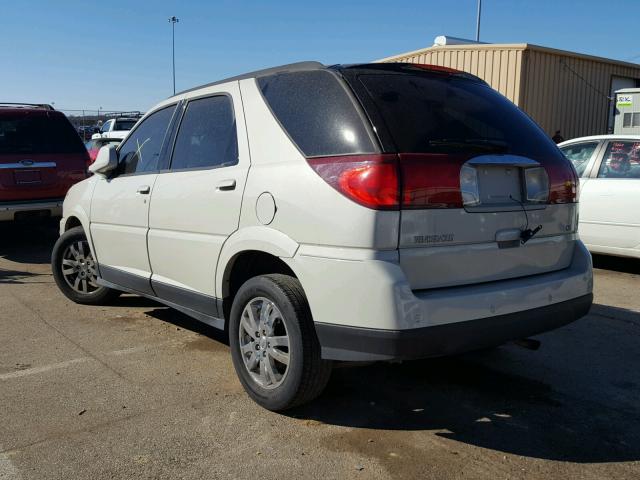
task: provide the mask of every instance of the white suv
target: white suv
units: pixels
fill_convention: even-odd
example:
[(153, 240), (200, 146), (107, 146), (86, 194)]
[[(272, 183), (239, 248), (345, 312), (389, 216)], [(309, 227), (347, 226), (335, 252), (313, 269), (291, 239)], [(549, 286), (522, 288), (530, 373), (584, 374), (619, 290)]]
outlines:
[(493, 346), (562, 326), (585, 315), (592, 302), (591, 258), (577, 236), (577, 176), (569, 161), (528, 117), (482, 81), (465, 73), (422, 65), (374, 64), (326, 67), (313, 61), (256, 72), (192, 89), (165, 100), (144, 116), (119, 147), (103, 147), (91, 169), (96, 174), (73, 187), (65, 199), (61, 233), (52, 255), (54, 277), (62, 292), (77, 303), (103, 303), (123, 291), (148, 296), (217, 328), (227, 330), (235, 369), (249, 396), (268, 409), (281, 410), (309, 401), (320, 393), (328, 381), (332, 361), (372, 361), (437, 356)]
[(126, 137), (131, 129), (133, 128), (138, 120), (143, 115), (140, 113), (136, 113), (135, 116), (121, 116), (107, 120), (101, 127), (98, 133), (93, 134), (91, 138), (93, 139), (110, 138), (116, 138), (121, 139)]

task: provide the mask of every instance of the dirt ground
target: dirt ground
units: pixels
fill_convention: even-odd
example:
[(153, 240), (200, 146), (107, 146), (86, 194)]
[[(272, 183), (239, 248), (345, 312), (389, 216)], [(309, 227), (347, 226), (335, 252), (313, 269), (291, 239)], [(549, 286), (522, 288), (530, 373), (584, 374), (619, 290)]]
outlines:
[(1, 225), (0, 234), (0, 480), (33, 479), (94, 479), (341, 478), (605, 479), (640, 479), (640, 262), (596, 256), (595, 304), (589, 316), (573, 324), (538, 337), (543, 343), (538, 352), (510, 345), (491, 351), (451, 358), (336, 369), (326, 393), (313, 404), (281, 415), (262, 410), (245, 395), (233, 370), (227, 345), (219, 333), (157, 303), (133, 296), (124, 296), (112, 307), (89, 307), (72, 304), (59, 293), (50, 274), (49, 254), (56, 237), (56, 225), (20, 227)]

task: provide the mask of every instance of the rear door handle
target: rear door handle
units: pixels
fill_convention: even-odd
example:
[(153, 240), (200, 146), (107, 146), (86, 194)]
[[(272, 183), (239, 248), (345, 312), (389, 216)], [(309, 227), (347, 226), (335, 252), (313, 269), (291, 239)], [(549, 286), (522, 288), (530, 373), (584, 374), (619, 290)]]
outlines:
[(227, 191), (234, 190), (236, 187), (236, 180), (234, 179), (227, 179), (218, 183), (216, 189), (220, 191)]
[(146, 185), (143, 185), (138, 187), (137, 192), (139, 194), (149, 194), (150, 192), (150, 186)]

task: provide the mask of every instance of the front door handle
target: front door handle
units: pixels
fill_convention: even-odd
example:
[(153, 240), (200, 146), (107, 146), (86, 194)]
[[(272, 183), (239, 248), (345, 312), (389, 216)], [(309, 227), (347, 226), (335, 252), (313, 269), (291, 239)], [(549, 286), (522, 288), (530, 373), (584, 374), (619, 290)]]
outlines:
[(236, 180), (234, 179), (227, 179), (218, 183), (216, 189), (220, 191), (227, 191), (234, 190), (236, 187)]
[(138, 187), (137, 192), (139, 194), (149, 194), (150, 192), (150, 186), (146, 185), (143, 185)]

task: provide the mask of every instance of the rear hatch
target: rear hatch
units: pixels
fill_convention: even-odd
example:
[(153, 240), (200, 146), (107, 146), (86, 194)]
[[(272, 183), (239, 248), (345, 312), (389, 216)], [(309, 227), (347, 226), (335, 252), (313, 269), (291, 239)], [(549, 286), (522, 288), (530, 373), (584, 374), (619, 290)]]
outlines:
[(401, 220), (399, 239), (400, 263), (413, 289), (427, 289), (479, 283), (543, 273), (566, 268), (571, 261), (577, 229), (576, 176), (574, 169), (540, 128), (513, 104), (482, 81), (469, 75), (434, 67), (396, 64), (384, 65), (341, 67), (340, 71), (358, 97), (378, 136), (385, 155), (395, 154), (398, 167)]
[(73, 184), (85, 178), (88, 161), (88, 154), (80, 138), (66, 117), (60, 112), (42, 108), (0, 108), (0, 202), (16, 202), (62, 198)]

